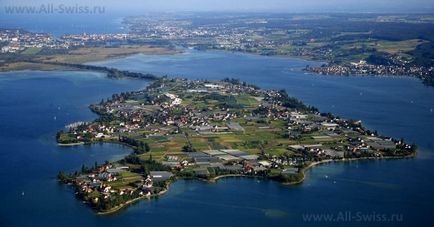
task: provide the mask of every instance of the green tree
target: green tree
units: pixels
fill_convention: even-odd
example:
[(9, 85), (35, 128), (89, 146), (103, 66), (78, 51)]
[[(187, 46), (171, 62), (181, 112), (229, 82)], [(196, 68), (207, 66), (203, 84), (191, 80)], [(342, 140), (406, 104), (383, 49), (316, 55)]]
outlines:
[(151, 150), (149, 145), (150, 144), (146, 143), (145, 142), (144, 147), (145, 152), (149, 152)]

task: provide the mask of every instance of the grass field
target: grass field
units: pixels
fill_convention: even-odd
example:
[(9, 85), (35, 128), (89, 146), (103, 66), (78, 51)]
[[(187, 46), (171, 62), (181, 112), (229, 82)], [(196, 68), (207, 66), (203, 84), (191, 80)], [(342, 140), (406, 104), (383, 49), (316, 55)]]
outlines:
[(4, 65), (0, 65), (0, 71), (4, 71), (2, 72), (9, 71), (29, 70), (40, 70), (44, 71), (69, 70), (77, 70), (67, 67), (55, 65), (41, 64), (25, 62), (15, 62), (13, 63), (9, 63)]
[(137, 54), (173, 54), (179, 52), (174, 50), (170, 50), (166, 48), (157, 48), (146, 46), (129, 46), (111, 47), (87, 47), (81, 48), (74, 50), (69, 51), (68, 54), (58, 54), (49, 56), (45, 56), (39, 57), (39, 60), (46, 61), (53, 61), (73, 63), (82, 63), (96, 61), (127, 56)]
[(370, 48), (374, 48), (378, 51), (381, 52), (385, 52), (390, 54), (403, 53), (411, 51), (415, 49), (418, 45), (422, 44), (427, 41), (417, 39), (410, 39), (412, 40), (396, 41), (375, 41), (377, 40), (369, 41), (362, 41), (354, 42), (342, 45), (341, 49), (350, 49), (366, 47)]
[(378, 42), (376, 47), (378, 51), (389, 53), (391, 54), (408, 52), (413, 50), (419, 45), (423, 43), (425, 43), (425, 41), (418, 39), (411, 39), (413, 40), (397, 41), (393, 41), (395, 42), (389, 41), (384, 41)]
[(42, 50), (41, 48), (33, 47), (29, 48), (28, 48), (21, 52), (21, 54), (26, 55), (34, 55), (38, 53)]
[(126, 46), (114, 47), (85, 47), (72, 50), (65, 54), (40, 54), (42, 48), (28, 48), (20, 53), (24, 60), (13, 62), (7, 62), (3, 64), (0, 64), (0, 71), (34, 70), (50, 71), (59, 70), (78, 70), (62, 66), (44, 64), (30, 63), (25, 61), (32, 60), (46, 62), (58, 62), (75, 63), (79, 64), (96, 61), (100, 61), (115, 58), (123, 57), (136, 54), (150, 54), (154, 55), (163, 54), (175, 54), (180, 52), (180, 50), (174, 50), (166, 48), (161, 48), (146, 46), (140, 46), (124, 45)]
[(116, 190), (121, 189), (129, 188), (133, 189), (135, 187), (129, 186), (130, 183), (141, 182), (139, 181), (143, 180), (143, 176), (140, 175), (129, 171), (121, 171), (119, 174), (118, 178), (120, 178), (117, 180), (112, 182), (108, 182), (108, 186), (109, 185), (114, 189)]

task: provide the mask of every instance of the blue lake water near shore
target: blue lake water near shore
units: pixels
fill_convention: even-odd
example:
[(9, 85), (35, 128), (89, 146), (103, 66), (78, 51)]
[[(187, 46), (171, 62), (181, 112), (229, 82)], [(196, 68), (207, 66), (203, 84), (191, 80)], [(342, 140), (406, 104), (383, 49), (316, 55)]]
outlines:
[[(300, 69), (306, 65), (314, 63), (301, 60), (223, 52), (188, 51), (184, 54), (155, 56), (139, 55), (91, 64), (104, 65), (128, 70), (204, 79), (218, 79), (233, 77), (267, 88), (285, 88), (288, 93), (325, 112), (331, 112), (349, 118), (362, 119), (367, 126), (383, 134), (415, 142), (421, 147), (417, 158), (401, 160), (362, 161), (343, 163), (334, 163), (318, 166), (308, 171), (306, 180), (302, 185), (288, 187), (266, 180), (238, 178), (223, 179), (214, 184), (194, 181), (179, 181), (173, 184), (168, 193), (157, 199), (139, 202), (112, 216), (99, 216), (75, 198), (72, 189), (58, 184), (55, 179), (58, 170), (78, 170), (82, 163), (91, 164), (96, 160), (101, 161), (119, 158), (128, 153), (129, 149), (110, 144), (73, 147), (57, 147), (54, 140), (55, 132), (70, 122), (81, 120), (92, 120), (95, 116), (87, 108), (88, 104), (109, 96), (113, 93), (138, 89), (146, 86), (146, 82), (134, 80), (108, 80), (102, 74), (86, 72), (35, 72), (29, 71), (0, 73), (0, 157), (3, 161), (0, 167), (1, 184), (0, 191), (0, 226), (75, 226), (79, 225), (116, 226), (122, 225), (137, 226), (153, 225), (228, 226), (256, 226), (265, 225), (288, 226), (335, 226), (353, 224), (362, 226), (369, 225), (389, 225), (393, 226), (431, 223), (434, 219), (430, 211), (434, 204), (433, 183), (434, 171), (430, 166), (433, 160), (434, 116), (434, 89), (422, 85), (420, 81), (409, 78), (361, 77), (340, 77), (305, 75)], [(316, 214), (349, 214), (356, 215), (402, 215), (403, 221), (392, 222), (366, 221), (343, 219), (337, 222), (309, 221), (303, 215)]]

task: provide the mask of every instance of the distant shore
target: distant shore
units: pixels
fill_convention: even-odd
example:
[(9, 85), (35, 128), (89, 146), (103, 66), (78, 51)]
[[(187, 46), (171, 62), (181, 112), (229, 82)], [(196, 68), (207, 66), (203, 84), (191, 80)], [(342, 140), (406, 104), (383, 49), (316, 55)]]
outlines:
[(153, 47), (145, 45), (124, 45), (126, 46), (114, 47), (82, 47), (77, 49), (71, 50), (64, 54), (38, 55), (32, 56), (25, 60), (26, 59), (14, 62), (6, 62), (0, 65), (0, 72), (4, 72), (26, 70), (51, 71), (56, 71), (60, 70), (67, 71), (78, 70), (72, 67), (49, 64), (50, 63), (57, 63), (64, 62), (70, 64), (84, 64), (88, 63), (122, 58), (138, 54), (161, 55), (168, 55), (182, 53), (182, 49), (174, 49), (163, 47)]

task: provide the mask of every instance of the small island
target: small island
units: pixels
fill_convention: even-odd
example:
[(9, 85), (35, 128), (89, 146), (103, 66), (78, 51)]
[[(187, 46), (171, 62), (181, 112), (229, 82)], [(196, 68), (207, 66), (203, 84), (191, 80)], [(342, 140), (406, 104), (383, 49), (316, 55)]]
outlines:
[(58, 133), (56, 138), (59, 145), (77, 145), (108, 142), (125, 144), (135, 151), (118, 161), (82, 167), (80, 171), (72, 173), (59, 172), (58, 177), (61, 182), (72, 185), (75, 189), (78, 197), (100, 214), (108, 214), (113, 213), (136, 201), (161, 195), (168, 190), (170, 183), (178, 179), (199, 179), (213, 182), (220, 178), (232, 176), (257, 177), (274, 180), (286, 184), (298, 184), (303, 182), (305, 170), (313, 166), (324, 162), (366, 159), (401, 158), (413, 157), (416, 153), (416, 145), (410, 145), (401, 140), (380, 135), (363, 127), (361, 121), (346, 119), (327, 113), (321, 113), (317, 108), (305, 105), (301, 101), (289, 96), (285, 90), (266, 90), (235, 79), (226, 79), (219, 81), (192, 80), (162, 77), (154, 79), (146, 89), (118, 94), (90, 106), (91, 110), (99, 116), (95, 121), (70, 123), (65, 130)]

